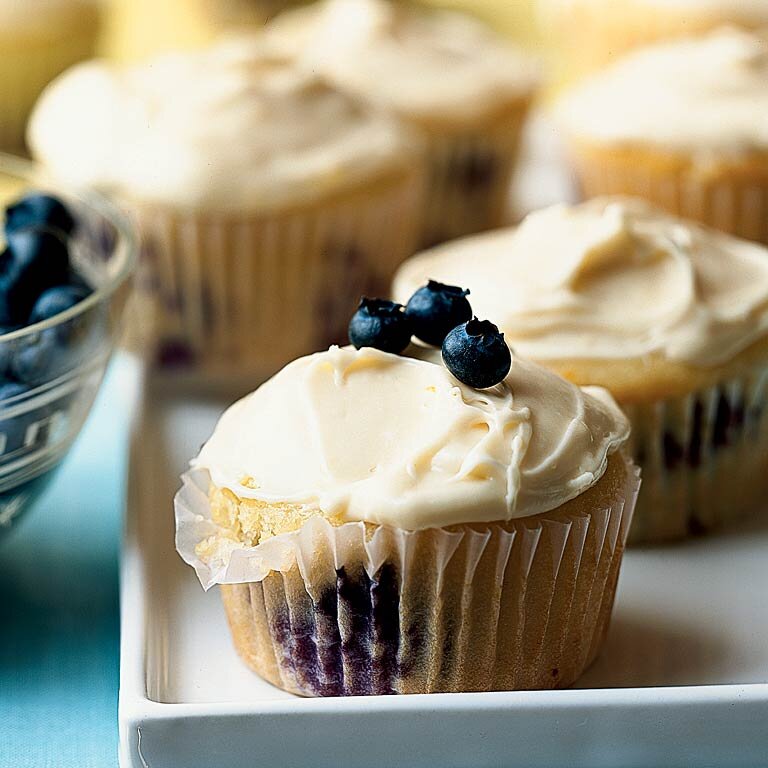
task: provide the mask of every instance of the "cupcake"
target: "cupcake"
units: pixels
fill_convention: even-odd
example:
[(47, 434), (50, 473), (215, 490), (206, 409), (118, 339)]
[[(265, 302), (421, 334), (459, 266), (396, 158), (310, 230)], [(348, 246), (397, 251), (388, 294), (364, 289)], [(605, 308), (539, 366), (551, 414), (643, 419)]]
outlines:
[(665, 40), (702, 34), (727, 24), (753, 30), (768, 24), (768, 3), (764, 0), (642, 0), (539, 0), (539, 14), (541, 25), (551, 47), (559, 82), (570, 81), (611, 64), (633, 49)]
[(661, 44), (636, 52), (565, 94), (556, 111), (568, 141), (576, 173), (584, 195), (621, 194), (640, 195), (675, 214), (697, 220), (741, 237), (768, 243), (768, 42), (759, 35), (725, 28), (700, 38)]
[(637, 471), (619, 450), (629, 434), (627, 422), (608, 394), (598, 388), (581, 389), (516, 356), (505, 380), (482, 392), (461, 383), (448, 372), (436, 351), (412, 348), (408, 357), (370, 348), (335, 348), (296, 360), (225, 413), (187, 475), (176, 499), (177, 549), (196, 569), (204, 588), (219, 583), (236, 648), (247, 665), (276, 686), (300, 695), (321, 696), (553, 688), (570, 685), (597, 655), (608, 626), (626, 535), (639, 482)]
[(474, 310), (495, 317), (512, 348), (580, 385), (600, 385), (610, 390), (633, 424), (629, 449), (643, 469), (644, 484), (631, 535), (632, 542), (679, 538), (731, 520), (758, 507), (768, 491), (768, 417), (764, 393), (768, 379), (768, 252), (764, 247), (674, 218), (637, 199), (595, 199), (575, 207), (560, 205), (531, 214), (517, 229), (504, 229), (428, 251), (406, 263), (396, 277), (393, 293), (403, 301), (428, 278), (469, 287)]
[(16, 153), (23, 153), (26, 121), (37, 98), (47, 84), (69, 66), (92, 55), (98, 31), (98, 10), (95, 0), (0, 0), (0, 46), (3, 52), (3, 65), (0, 71), (0, 149)]
[(323, 72), (338, 84), (389, 109), (426, 138), (428, 166), (428, 191), (424, 216), (422, 242), (432, 243), (498, 226), (504, 221), (509, 203), (510, 182), (516, 159), (523, 123), (530, 105), (536, 80), (531, 61), (480, 22), (457, 12), (427, 10), (381, 0), (328, 0), (282, 15), (266, 27), (269, 44), (294, 57), (309, 70)]
[(254, 38), (238, 38), (199, 52), (167, 56), (138, 67), (117, 68), (95, 61), (74, 68), (46, 90), (31, 120), (30, 141), (36, 156), (55, 177), (107, 191), (133, 215), (145, 240), (139, 292), (153, 333), (156, 360), (162, 365), (192, 366), (209, 379), (270, 374), (290, 359), (344, 337), (347, 318), (357, 296), (386, 286), (398, 264), (415, 249), (423, 187), (419, 142), (393, 118), (307, 72), (265, 55)]

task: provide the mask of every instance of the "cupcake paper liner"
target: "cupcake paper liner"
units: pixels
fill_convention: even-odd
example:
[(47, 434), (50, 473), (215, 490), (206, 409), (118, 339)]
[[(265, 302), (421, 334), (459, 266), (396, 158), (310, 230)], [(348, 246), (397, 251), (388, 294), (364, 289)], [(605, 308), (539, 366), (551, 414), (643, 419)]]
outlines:
[(97, 31), (92, 19), (88, 18), (88, 22), (75, 34), (55, 38), (27, 39), (13, 42), (3, 50), (4, 61), (2, 74), (0, 78), (0, 149), (11, 152), (25, 154), (25, 136), (27, 120), (37, 99), (47, 84), (71, 65), (93, 55)]
[(643, 162), (641, 157), (630, 161), (622, 156), (617, 157), (610, 149), (581, 152), (577, 147), (573, 154), (578, 181), (584, 198), (606, 195), (621, 194), (642, 197), (678, 216), (691, 219), (743, 238), (768, 244), (768, 161), (755, 162), (754, 167), (741, 165), (731, 167), (723, 166), (712, 172), (671, 168), (668, 164)]
[(464, 133), (427, 133), (428, 191), (423, 219), (422, 247), (500, 226), (508, 220), (511, 182), (518, 156), (523, 126), (527, 115), (528, 105), (521, 102), (517, 110), (507, 114), (500, 120)]
[(133, 213), (143, 237), (142, 261), (137, 289), (145, 326), (137, 336), (153, 348), (154, 362), (160, 367), (191, 369), (209, 375), (250, 374), (265, 377), (291, 359), (345, 340), (347, 324), (361, 294), (385, 295), (394, 270), (415, 248), (424, 180), (415, 169), (372, 185), (374, 187), (296, 210), (239, 219), (180, 213), (157, 208), (133, 207)]
[(741, 378), (735, 378), (685, 396), (646, 404), (621, 404), (633, 425), (628, 449), (643, 469), (643, 486), (629, 540), (632, 544), (674, 539), (705, 531), (733, 521), (759, 508), (768, 490), (768, 416), (766, 408), (768, 389), (768, 366)]
[(210, 516), (208, 471), (194, 470), (186, 475), (175, 501), (178, 552), (195, 569), (205, 589), (219, 583), (237, 651), (250, 667), (273, 684), (300, 695), (319, 696), (554, 688), (571, 685), (596, 656), (608, 626), (620, 563), (639, 485), (639, 470), (628, 462), (626, 486), (610, 506), (579, 513), (554, 512), (514, 521), (409, 532), (385, 526), (348, 523), (335, 527), (320, 516), (314, 517), (293, 533), (279, 535), (251, 549), (234, 541), (218, 562), (203, 562), (195, 552), (198, 545), (221, 532)]

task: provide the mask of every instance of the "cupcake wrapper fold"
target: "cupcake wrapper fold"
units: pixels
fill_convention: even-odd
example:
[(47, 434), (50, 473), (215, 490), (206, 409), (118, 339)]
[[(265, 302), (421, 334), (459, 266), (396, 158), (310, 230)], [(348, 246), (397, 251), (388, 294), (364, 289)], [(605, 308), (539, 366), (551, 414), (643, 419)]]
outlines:
[(521, 103), (518, 109), (496, 122), (468, 132), (427, 135), (428, 191), (423, 218), (421, 246), (425, 247), (500, 226), (508, 220), (511, 182), (519, 152), (522, 131), (528, 108), (527, 104)]
[(133, 207), (133, 213), (145, 241), (137, 290), (145, 324), (137, 337), (153, 348), (157, 367), (191, 369), (213, 376), (235, 374), (269, 375), (291, 359), (345, 340), (347, 324), (361, 294), (384, 295), (394, 270), (416, 247), (424, 178), (414, 169), (355, 193), (288, 212), (278, 212), (242, 219), (177, 213), (159, 208)]
[(768, 244), (768, 165), (765, 160), (752, 169), (739, 166), (730, 171), (724, 168), (712, 173), (669, 168), (663, 163), (656, 167), (641, 161), (630, 162), (624, 158), (616, 159), (610, 149), (592, 151), (582, 154), (577, 147), (573, 154), (578, 181), (584, 198), (614, 194), (638, 196), (646, 199), (675, 215), (697, 221), (717, 229), (746, 239)]
[(196, 570), (204, 587), (220, 584), (237, 651), (252, 669), (280, 688), (302, 695), (315, 696), (554, 688), (570, 685), (595, 658), (607, 629), (623, 550), (639, 486), (639, 470), (629, 465), (625, 490), (610, 507), (579, 514), (553, 513), (497, 524), (408, 531), (354, 522), (335, 527), (318, 515), (292, 534), (283, 534), (249, 549), (237, 543), (216, 563), (203, 563), (196, 553), (197, 545), (220, 532), (209, 516), (207, 471), (192, 470), (176, 498), (177, 550)]
[(700, 533), (733, 521), (759, 508), (768, 488), (766, 473), (768, 469), (768, 367), (755, 370), (749, 375), (727, 381), (685, 396), (646, 404), (622, 404), (632, 424), (632, 434), (627, 449), (643, 469), (643, 492), (639, 499), (629, 540), (630, 545), (684, 537), (692, 533)]

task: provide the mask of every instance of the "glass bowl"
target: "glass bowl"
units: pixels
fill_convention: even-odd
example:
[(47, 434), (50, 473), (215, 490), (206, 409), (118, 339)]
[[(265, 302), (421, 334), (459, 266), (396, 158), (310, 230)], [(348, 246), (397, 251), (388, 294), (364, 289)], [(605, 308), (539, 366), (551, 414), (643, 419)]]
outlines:
[[(20, 196), (32, 191), (47, 192), (55, 195), (67, 205), (77, 224), (68, 241), (71, 266), (92, 287), (92, 293), (70, 309), (47, 320), (0, 335), (0, 538), (27, 511), (48, 483), (78, 434), (91, 408), (118, 336), (137, 256), (137, 243), (127, 222), (107, 201), (94, 194), (73, 192), (46, 181), (37, 167), (29, 162), (0, 153), (0, 211)], [(20, 366), (24, 367), (25, 390), (12, 385)]]

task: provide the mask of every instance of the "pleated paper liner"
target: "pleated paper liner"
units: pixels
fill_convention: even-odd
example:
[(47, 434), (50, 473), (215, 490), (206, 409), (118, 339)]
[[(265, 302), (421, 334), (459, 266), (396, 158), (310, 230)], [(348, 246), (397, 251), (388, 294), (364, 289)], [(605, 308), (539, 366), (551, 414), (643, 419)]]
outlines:
[(757, 510), (768, 492), (768, 367), (755, 369), (748, 375), (726, 381), (684, 396), (643, 404), (622, 405), (632, 424), (629, 450), (643, 469), (643, 491), (638, 502), (630, 537), (631, 544), (675, 539), (723, 526)]
[(419, 168), (404, 169), (358, 190), (294, 209), (238, 219), (192, 213), (185, 215), (159, 207), (131, 207), (144, 240), (143, 259), (137, 289), (146, 324), (137, 336), (152, 348), (156, 368), (197, 372), (213, 378), (246, 373), (265, 378), (291, 359), (346, 339), (346, 325), (361, 295), (385, 295), (394, 269), (415, 250), (423, 192), (423, 176)]
[(768, 154), (757, 154), (741, 159), (723, 159), (705, 167), (691, 162), (684, 157), (646, 150), (590, 146), (576, 143), (571, 148), (571, 155), (583, 196), (587, 198), (603, 195), (620, 194), (642, 197), (678, 216), (695, 220), (715, 228), (746, 239), (768, 244)]
[(602, 479), (590, 490), (553, 512), (514, 521), (409, 532), (389, 527), (351, 523), (335, 527), (318, 515), (295, 532), (280, 535), (249, 549), (235, 542), (205, 563), (197, 553), (222, 532), (210, 517), (208, 472), (195, 470), (186, 475), (176, 499), (177, 550), (196, 570), (204, 587), (220, 584), (235, 645), (244, 662), (268, 681), (295, 694), (320, 696), (557, 688), (572, 684), (597, 655), (608, 626), (623, 552), (639, 486), (639, 471), (631, 462), (615, 455)]
[(529, 99), (523, 98), (502, 114), (470, 128), (441, 130), (433, 128), (425, 130), (428, 167), (427, 191), (420, 244), (424, 247), (500, 226), (507, 222), (511, 183), (519, 154), (522, 131), (529, 107)]

